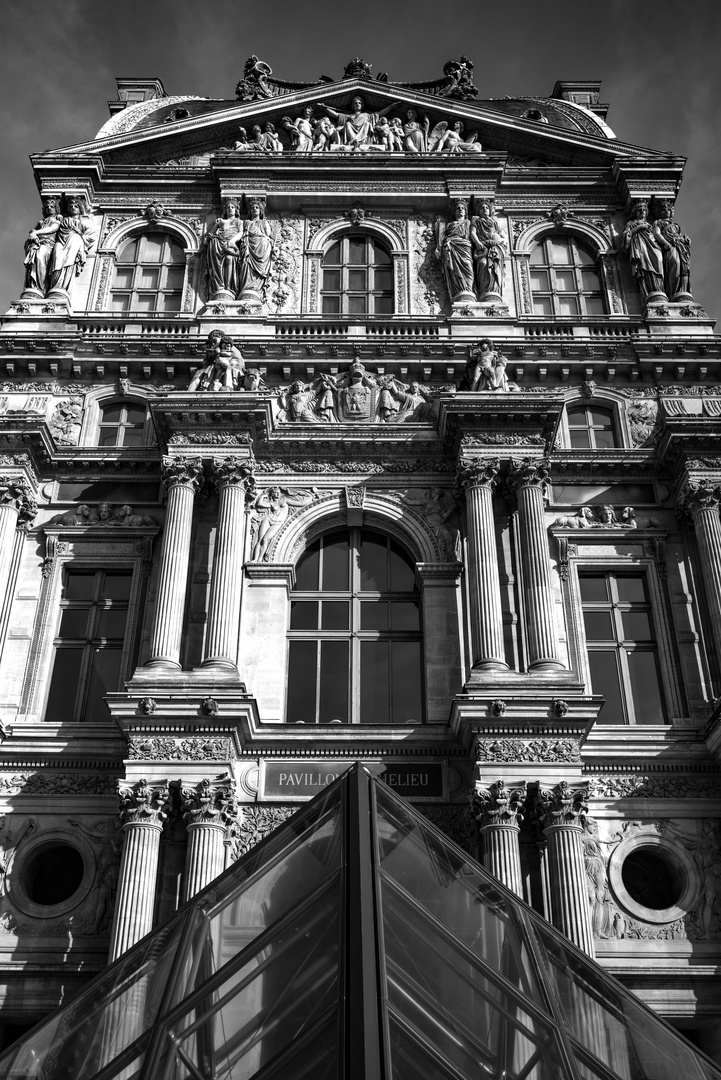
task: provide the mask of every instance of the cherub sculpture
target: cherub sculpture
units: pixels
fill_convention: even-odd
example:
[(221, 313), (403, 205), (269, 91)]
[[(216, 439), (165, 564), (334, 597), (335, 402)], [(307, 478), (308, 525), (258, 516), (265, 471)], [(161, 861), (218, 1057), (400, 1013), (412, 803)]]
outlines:
[(199, 391), (218, 392), (240, 390), (242, 379), (245, 373), (244, 361), (241, 353), (229, 338), (221, 331), (216, 329), (210, 332), (206, 345), (205, 364), (193, 377), (188, 388), (188, 392)]

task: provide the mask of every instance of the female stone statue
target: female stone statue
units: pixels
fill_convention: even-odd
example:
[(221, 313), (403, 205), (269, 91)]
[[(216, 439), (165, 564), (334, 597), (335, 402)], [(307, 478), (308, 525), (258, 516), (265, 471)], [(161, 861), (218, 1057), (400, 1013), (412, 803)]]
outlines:
[(310, 153), (313, 148), (313, 138), (314, 132), (312, 119), (313, 115), (313, 105), (305, 107), (300, 117), (293, 121), (285, 115), (281, 122), (284, 128), (289, 131), (294, 142), (291, 150), (295, 153)]
[(45, 197), (43, 201), (43, 219), (30, 231), (24, 247), (25, 253), (25, 290), (44, 297), (48, 290), (48, 265), (61, 219), (58, 213), (57, 200), (53, 197)]
[(418, 121), (416, 111), (412, 108), (407, 110), (406, 117), (406, 121), (403, 125), (404, 137), (404, 149), (409, 152), (414, 153), (423, 153), (427, 151), (429, 121), (427, 117), (424, 120), (422, 126)]
[(483, 200), (478, 207), (478, 214), (471, 219), (471, 239), (474, 250), (474, 257), (476, 290), (479, 300), (492, 299), (502, 299), (505, 259), (505, 239), (493, 214), (492, 203)]
[(673, 221), (673, 208), (669, 202), (663, 201), (658, 204), (657, 213), (654, 223), (654, 231), (663, 252), (664, 279), (666, 293), (670, 300), (692, 298), (690, 283), (690, 238), (681, 233), (679, 226)]
[(663, 259), (662, 250), (654, 229), (648, 218), (648, 203), (644, 201), (636, 201), (632, 208), (632, 216), (625, 228), (622, 239), (624, 250), (628, 253), (632, 272), (644, 300), (665, 298), (663, 279)]
[(223, 216), (218, 218), (203, 240), (206, 272), (208, 280), (207, 289), (209, 299), (235, 299), (238, 291), (239, 252), (238, 243), (242, 235), (242, 224), (238, 215), (238, 204), (233, 200), (228, 199), (223, 202)]
[(273, 247), (270, 224), (265, 220), (263, 202), (257, 198), (249, 201), (249, 217), (243, 224), (242, 233), (239, 240), (240, 256), (239, 283), (239, 299), (263, 301), (271, 269)]
[(81, 198), (74, 196), (63, 197), (62, 215), (55, 237), (55, 243), (50, 257), (48, 269), (50, 289), (69, 291), (75, 276), (79, 276), (87, 260), (87, 256), (93, 245), (95, 237), (88, 218), (83, 215), (83, 202)]
[(442, 264), (449, 294), (452, 301), (475, 301), (475, 296), (473, 291), (474, 279), (473, 256), (467, 207), (464, 202), (458, 201), (455, 206), (453, 220), (446, 225), (436, 253)]

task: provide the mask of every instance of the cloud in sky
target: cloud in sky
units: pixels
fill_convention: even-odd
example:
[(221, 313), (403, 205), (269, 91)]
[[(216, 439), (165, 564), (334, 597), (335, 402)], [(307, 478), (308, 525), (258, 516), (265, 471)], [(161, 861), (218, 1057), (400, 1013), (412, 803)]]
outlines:
[(352, 6), (317, 0), (312, 5), (294, 0), (204, 0), (124, 0), (121, 4), (83, 0), (20, 0), (4, 4), (0, 70), (0, 90), (4, 104), (2, 180), (4, 201), (0, 224), (0, 312), (19, 294), (22, 282), (22, 244), (41, 209), (27, 155), (91, 138), (108, 116), (106, 101), (116, 96), (114, 76), (158, 76), (169, 94), (185, 93), (232, 99), (246, 57), (253, 52), (269, 63), (279, 78), (314, 81), (321, 73), (339, 77), (347, 60), (358, 55), (397, 81), (439, 77), (445, 61), (466, 52), (475, 63), (475, 80), (482, 98), (549, 94), (557, 79), (603, 79), (602, 98), (611, 103), (609, 122), (621, 140), (690, 158), (677, 206), (677, 221), (692, 240), (692, 278), (695, 296), (712, 314), (721, 313), (717, 288), (721, 277), (721, 219), (716, 209), (721, 160), (718, 132), (718, 56), (721, 49), (721, 16), (717, 0), (698, 0), (683, 6), (669, 0), (610, 0), (595, 6), (573, 0), (508, 0), (504, 5), (480, 5), (477, 0), (447, 0), (442, 4), (373, 0)]

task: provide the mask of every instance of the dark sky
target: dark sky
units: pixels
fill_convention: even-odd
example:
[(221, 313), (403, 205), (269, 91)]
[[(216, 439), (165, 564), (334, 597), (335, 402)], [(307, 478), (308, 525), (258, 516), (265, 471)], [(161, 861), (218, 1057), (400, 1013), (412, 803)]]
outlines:
[(721, 3), (717, 0), (514, 0), (483, 4), (478, 0), (444, 0), (440, 3), (374, 0), (354, 4), (279, 0), (3, 0), (0, 87), (5, 114), (2, 167), (3, 213), (0, 222), (0, 312), (21, 292), (23, 240), (39, 215), (40, 206), (27, 155), (93, 137), (108, 115), (106, 100), (116, 98), (115, 76), (158, 76), (169, 93), (232, 98), (246, 58), (253, 52), (270, 64), (277, 78), (312, 80), (323, 74), (339, 78), (351, 57), (360, 56), (392, 79), (418, 81), (440, 77), (445, 61), (465, 53), (475, 62), (475, 82), (482, 98), (523, 95), (548, 95), (558, 79), (603, 79), (602, 99), (610, 103), (608, 122), (621, 140), (668, 151), (690, 159), (676, 209), (676, 221), (691, 238), (693, 295), (714, 315), (721, 312), (718, 297), (721, 267), (720, 177)]

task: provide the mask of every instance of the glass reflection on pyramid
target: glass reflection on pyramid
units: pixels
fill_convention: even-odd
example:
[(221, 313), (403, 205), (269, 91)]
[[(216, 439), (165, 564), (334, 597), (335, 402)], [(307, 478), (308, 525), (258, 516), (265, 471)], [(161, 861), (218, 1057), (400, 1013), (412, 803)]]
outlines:
[(93, 981), (76, 999), (43, 1022), (0, 1058), (0, 1078), (158, 1080), (599, 1080), (721, 1080), (721, 1071), (513, 895), (358, 764), (194, 898), (166, 925), (150, 934)]

